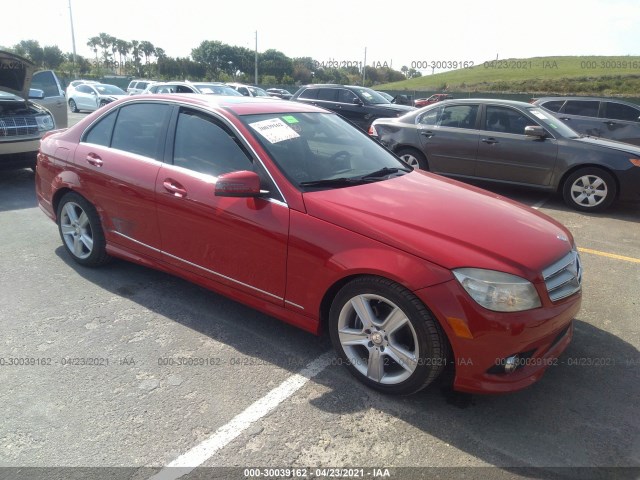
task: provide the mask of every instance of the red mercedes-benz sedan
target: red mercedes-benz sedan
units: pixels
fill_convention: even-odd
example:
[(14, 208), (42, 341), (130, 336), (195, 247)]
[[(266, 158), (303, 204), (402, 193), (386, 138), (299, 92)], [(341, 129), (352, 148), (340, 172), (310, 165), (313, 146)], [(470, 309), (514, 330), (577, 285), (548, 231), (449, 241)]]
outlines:
[(383, 392), (405, 394), (421, 390), (450, 366), (455, 372), (453, 388), (461, 391), (495, 393), (519, 390), (538, 380), (570, 342), (581, 299), (581, 265), (570, 231), (545, 215), (491, 193), (412, 168), (336, 114), (297, 102), (234, 97), (160, 95), (128, 97), (105, 106), (69, 129), (56, 131), (43, 138), (37, 162), (36, 188), (40, 207), (58, 226), (63, 245), (77, 263), (95, 268), (114, 256), (178, 275), (316, 334), (327, 328), (340, 360), (360, 381)]

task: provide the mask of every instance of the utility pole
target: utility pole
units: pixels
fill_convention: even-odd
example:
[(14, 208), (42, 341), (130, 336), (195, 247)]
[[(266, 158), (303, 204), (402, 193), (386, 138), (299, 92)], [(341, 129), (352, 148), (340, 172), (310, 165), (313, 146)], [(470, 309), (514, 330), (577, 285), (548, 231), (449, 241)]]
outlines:
[(364, 52), (364, 62), (363, 66), (362, 83), (363, 87), (365, 86), (366, 72), (366, 61), (367, 47), (365, 47)]
[(73, 21), (71, 4), (71, 0), (68, 0), (69, 11), (70, 17), (71, 30), (72, 42), (73, 55), (72, 59), (73, 69), (74, 78), (75, 78), (76, 66), (76, 46), (75, 41), (74, 26)]
[(254, 83), (257, 87), (258, 83), (258, 33), (256, 29), (255, 36), (255, 79)]

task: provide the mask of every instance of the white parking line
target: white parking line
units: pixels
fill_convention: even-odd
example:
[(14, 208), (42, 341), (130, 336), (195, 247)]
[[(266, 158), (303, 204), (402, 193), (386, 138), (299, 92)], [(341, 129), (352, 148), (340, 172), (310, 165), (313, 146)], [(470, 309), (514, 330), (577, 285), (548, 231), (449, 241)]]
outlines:
[(548, 201), (550, 197), (548, 197), (544, 199), (531, 206), (531, 208), (536, 209), (536, 210), (540, 208)]
[(175, 480), (189, 473), (199, 466), (232, 441), (251, 425), (272, 411), (280, 404), (304, 386), (309, 380), (317, 375), (327, 367), (331, 358), (335, 355), (333, 351), (329, 351), (316, 358), (297, 374), (291, 376), (264, 396), (252, 404), (208, 438), (171, 462), (159, 472), (148, 480)]

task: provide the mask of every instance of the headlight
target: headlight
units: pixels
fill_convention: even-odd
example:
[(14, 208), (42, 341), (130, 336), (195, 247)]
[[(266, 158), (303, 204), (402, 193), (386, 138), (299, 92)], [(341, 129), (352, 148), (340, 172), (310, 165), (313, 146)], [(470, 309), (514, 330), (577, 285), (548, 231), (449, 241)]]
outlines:
[(480, 305), (492, 311), (509, 312), (522, 311), (540, 307), (541, 303), (537, 292), (532, 283), (518, 276), (496, 271), (472, 268), (461, 268), (452, 271), (456, 278), (469, 295)]
[(40, 115), (36, 116), (36, 121), (38, 126), (38, 130), (41, 132), (52, 130), (55, 126), (52, 116), (47, 114), (45, 115)]

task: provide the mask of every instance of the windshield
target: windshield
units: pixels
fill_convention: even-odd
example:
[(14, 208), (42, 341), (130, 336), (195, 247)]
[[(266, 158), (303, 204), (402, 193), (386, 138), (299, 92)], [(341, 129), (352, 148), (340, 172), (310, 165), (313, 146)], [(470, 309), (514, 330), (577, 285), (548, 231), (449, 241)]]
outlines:
[(3, 91), (0, 90), (0, 100), (9, 100), (14, 101), (16, 100), (23, 101), (23, 99), (11, 93)]
[(532, 107), (527, 109), (529, 113), (535, 117), (544, 127), (561, 136), (569, 138), (576, 138), (580, 137), (580, 134), (572, 129), (568, 126), (551, 115), (536, 107)]
[(256, 87), (248, 87), (251, 92), (252, 92), (253, 96), (258, 97), (269, 97), (269, 96), (266, 91), (260, 88)]
[(347, 123), (337, 115), (326, 113), (296, 113), (243, 115), (241, 119), (249, 128), (279, 168), (292, 183), (302, 190), (309, 190), (344, 187), (360, 183), (383, 180), (391, 175), (398, 175), (413, 170), (364, 133)]
[(363, 87), (353, 87), (352, 90), (354, 92), (367, 104), (389, 104), (392, 103), (377, 92), (371, 89)]
[(97, 85), (91, 85), (102, 95), (127, 95), (123, 90), (116, 86), (104, 84)]
[(197, 83), (193, 85), (195, 85), (202, 94), (217, 95), (242, 96), (242, 95), (234, 89), (226, 85), (215, 84), (205, 83)]

